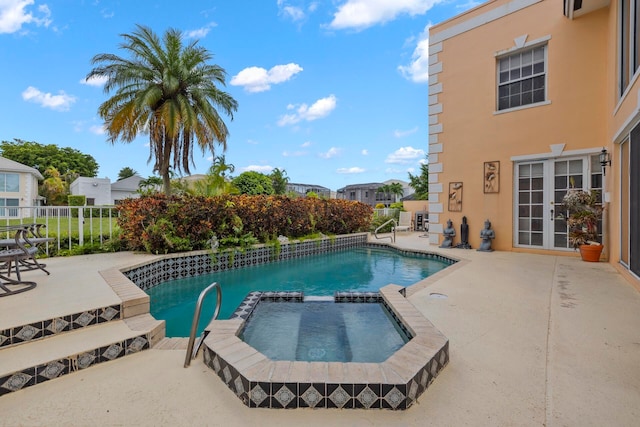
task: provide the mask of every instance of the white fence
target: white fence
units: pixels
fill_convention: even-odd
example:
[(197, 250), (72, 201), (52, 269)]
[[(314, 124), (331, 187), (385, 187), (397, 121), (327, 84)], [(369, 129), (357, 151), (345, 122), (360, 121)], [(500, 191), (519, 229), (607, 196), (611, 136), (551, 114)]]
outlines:
[(374, 217), (385, 216), (393, 216), (397, 218), (399, 214), (399, 209), (393, 208), (384, 208), (382, 209), (374, 209)]
[(97, 244), (103, 245), (104, 241), (113, 237), (114, 230), (117, 213), (114, 206), (85, 206), (81, 207), (63, 206), (38, 206), (34, 207), (0, 207), (0, 225), (11, 225), (37, 223), (47, 224), (43, 231), (43, 237), (52, 237), (56, 240), (45, 247), (48, 255), (51, 245), (58, 249), (71, 249), (74, 245)]

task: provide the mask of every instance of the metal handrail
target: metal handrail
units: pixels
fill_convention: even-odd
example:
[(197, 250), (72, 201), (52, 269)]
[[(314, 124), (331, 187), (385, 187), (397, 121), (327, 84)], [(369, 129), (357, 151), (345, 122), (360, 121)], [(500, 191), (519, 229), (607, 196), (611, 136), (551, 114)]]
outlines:
[(207, 294), (214, 288), (216, 288), (217, 294), (216, 306), (211, 321), (216, 319), (220, 310), (222, 297), (220, 285), (216, 282), (214, 282), (200, 293), (195, 309), (188, 343), (184, 366), (186, 368), (190, 365), (190, 361), (195, 358), (201, 344), (208, 333), (205, 329), (202, 333), (194, 350), (194, 343), (202, 307), (202, 303)]
[[(396, 232), (395, 228), (397, 227), (397, 221), (394, 219), (396, 218), (392, 218), (387, 221), (375, 229), (374, 234), (377, 240), (378, 239), (390, 238), (392, 243), (394, 243), (395, 242)], [(378, 237), (377, 232), (382, 228), (392, 222), (396, 225), (392, 228), (392, 236), (388, 236)]]

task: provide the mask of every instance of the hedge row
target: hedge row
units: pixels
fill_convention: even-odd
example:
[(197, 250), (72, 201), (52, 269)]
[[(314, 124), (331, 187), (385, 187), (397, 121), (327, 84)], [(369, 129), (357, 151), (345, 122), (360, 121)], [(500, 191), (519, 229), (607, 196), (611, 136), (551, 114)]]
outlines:
[(213, 197), (195, 196), (167, 196), (157, 194), (136, 199), (127, 199), (118, 206), (119, 213), (118, 224), (121, 230), (120, 237), (127, 248), (133, 250), (144, 250), (154, 253), (165, 253), (208, 248), (211, 237), (215, 234), (219, 241), (236, 239), (246, 236), (267, 242), (281, 235), (294, 238), (320, 232), (326, 234), (345, 234), (368, 230), (372, 217), (372, 209), (367, 205), (357, 202), (344, 200), (308, 198), (291, 198), (287, 196), (245, 195), (226, 195)]

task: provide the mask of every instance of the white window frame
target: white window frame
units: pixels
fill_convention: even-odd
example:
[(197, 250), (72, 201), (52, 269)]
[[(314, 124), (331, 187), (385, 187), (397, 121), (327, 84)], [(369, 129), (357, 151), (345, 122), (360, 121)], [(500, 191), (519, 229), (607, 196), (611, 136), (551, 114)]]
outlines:
[[(527, 108), (534, 106), (544, 105), (549, 103), (548, 98), (548, 43), (545, 42), (528, 44), (520, 48), (506, 52), (496, 56), (496, 102), (495, 106), (497, 114)], [(544, 76), (544, 98), (542, 101), (532, 102), (506, 108), (500, 109), (500, 88), (506, 85), (527, 80), (532, 80), (540, 76)], [(500, 81), (500, 65), (501, 61), (507, 58), (537, 49), (543, 48), (543, 71), (531, 75), (524, 78), (520, 76), (514, 79), (510, 79), (502, 84)]]

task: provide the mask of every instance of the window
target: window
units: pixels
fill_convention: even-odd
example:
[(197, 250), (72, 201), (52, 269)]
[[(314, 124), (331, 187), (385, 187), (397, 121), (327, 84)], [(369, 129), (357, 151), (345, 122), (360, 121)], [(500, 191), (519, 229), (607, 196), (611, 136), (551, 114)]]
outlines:
[(19, 188), (20, 178), (19, 174), (7, 173), (0, 173), (0, 192), (19, 192)]
[[(19, 209), (18, 210), (19, 203), (19, 199), (15, 198), (0, 198), (0, 217), (18, 217)], [(7, 209), (4, 208), (7, 207)]]
[(620, 42), (619, 81), (620, 90), (619, 95), (622, 96), (629, 85), (633, 76), (640, 66), (640, 6), (637, 1), (629, 0), (621, 0), (620, 4), (619, 27)]
[(515, 53), (498, 59), (498, 111), (546, 101), (546, 44)]

